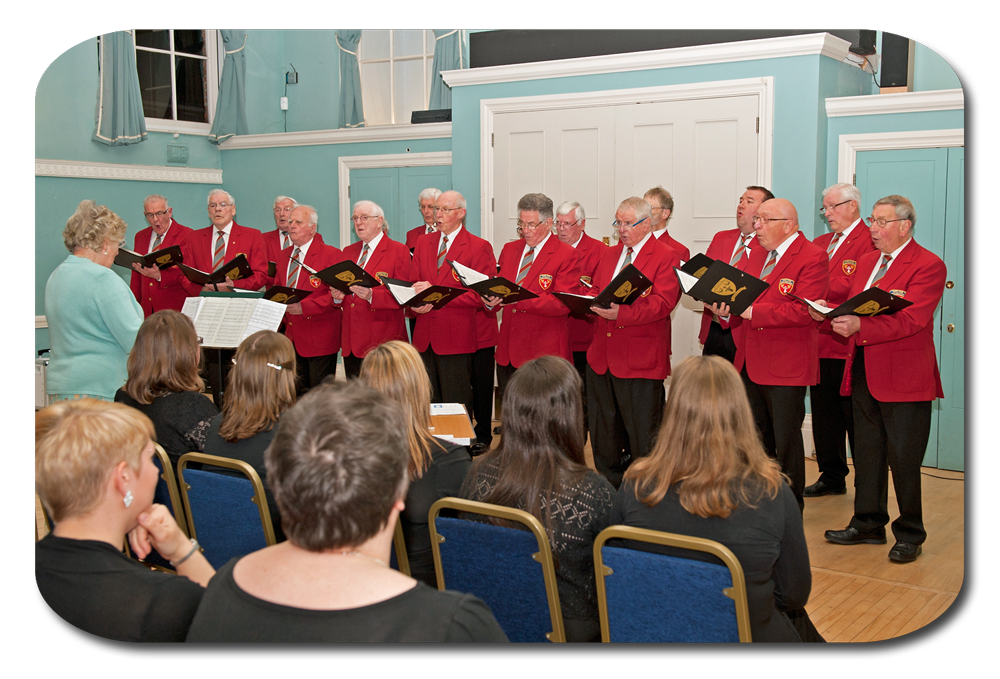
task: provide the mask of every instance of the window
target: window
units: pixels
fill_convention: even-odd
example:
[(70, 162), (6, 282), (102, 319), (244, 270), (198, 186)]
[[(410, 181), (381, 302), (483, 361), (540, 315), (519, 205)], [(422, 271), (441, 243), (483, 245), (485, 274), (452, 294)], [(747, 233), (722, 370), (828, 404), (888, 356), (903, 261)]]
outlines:
[(219, 65), (222, 61), (218, 53), (220, 41), (216, 30), (133, 30), (136, 53), (136, 62), (147, 130), (208, 134), (214, 112), (219, 80)]
[(409, 124), (412, 110), (427, 110), (431, 85), (431, 72), (435, 42), (434, 30), (363, 30), (359, 48), (359, 63), (361, 74), (363, 102), (366, 126)]

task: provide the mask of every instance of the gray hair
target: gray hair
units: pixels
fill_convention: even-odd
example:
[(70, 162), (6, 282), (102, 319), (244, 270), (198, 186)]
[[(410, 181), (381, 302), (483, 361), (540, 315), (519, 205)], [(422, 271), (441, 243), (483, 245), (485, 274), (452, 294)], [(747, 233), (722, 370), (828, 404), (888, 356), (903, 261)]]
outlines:
[(917, 216), (911, 201), (903, 196), (893, 194), (880, 199), (874, 204), (873, 208), (882, 205), (893, 205), (896, 218), (911, 221), (911, 229), (915, 227)]
[(229, 203), (235, 208), (235, 201), (230, 194), (226, 191), (220, 188), (215, 188), (210, 191), (207, 198), (207, 203), (212, 203), (212, 195), (223, 194), (226, 196)]
[(585, 213), (582, 205), (577, 202), (568, 201), (563, 203), (557, 208), (556, 213), (557, 216), (569, 214), (570, 212), (574, 212), (574, 216), (577, 221), (585, 220)]
[(822, 197), (824, 198), (831, 192), (836, 193), (842, 200), (855, 201), (860, 210), (862, 198), (861, 194), (857, 187), (849, 183), (837, 183), (823, 190)]
[(618, 207), (618, 211), (624, 208), (632, 209), (637, 223), (642, 220), (651, 218), (651, 207), (648, 202), (641, 198), (633, 196), (622, 201)]
[(279, 203), (284, 201), (289, 200), (293, 202), (293, 209), (298, 206), (297, 201), (293, 198), (287, 196), (279, 195), (274, 200), (272, 207), (276, 207)]
[(358, 200), (352, 207), (351, 213), (353, 214), (359, 207), (370, 210), (376, 216), (380, 217), (382, 220), (382, 231), (388, 234), (389, 226), (385, 218), (383, 209), (375, 202), (368, 200)]
[(442, 192), (441, 190), (432, 187), (428, 187), (421, 191), (418, 197), (418, 203), (428, 199), (429, 199), (435, 202)]
[(298, 204), (292, 208), (294, 209), (302, 209), (306, 210), (309, 217), (309, 224), (314, 226), (318, 226), (318, 215), (315, 208), (309, 205), (302, 205)]
[(165, 208), (170, 208), (166, 197), (158, 194), (152, 194), (143, 199), (143, 209), (149, 202), (156, 201), (163, 201)]
[(517, 211), (537, 211), (542, 222), (553, 217), (553, 201), (547, 195), (540, 193), (529, 193), (521, 197), (517, 204)]
[(68, 219), (63, 234), (64, 245), (71, 254), (78, 248), (86, 248), (96, 252), (102, 250), (106, 241), (119, 242), (124, 239), (127, 225), (119, 216), (103, 205), (97, 206), (93, 200), (83, 200), (79, 204), (74, 214)]

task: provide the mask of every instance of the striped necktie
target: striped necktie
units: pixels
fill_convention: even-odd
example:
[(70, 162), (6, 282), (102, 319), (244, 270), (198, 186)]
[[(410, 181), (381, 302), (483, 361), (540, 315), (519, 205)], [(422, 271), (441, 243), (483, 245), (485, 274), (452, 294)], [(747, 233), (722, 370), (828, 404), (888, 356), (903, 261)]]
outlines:
[(156, 251), (160, 246), (162, 242), (162, 236), (161, 234), (157, 234), (157, 236), (155, 240), (152, 248), (150, 252)]
[(530, 268), (533, 261), (534, 247), (530, 247), (528, 252), (523, 257), (517, 276), (515, 283), (519, 285), (526, 276), (528, 271)]
[(828, 256), (828, 260), (832, 258), (838, 242), (843, 235), (842, 233), (836, 233), (830, 243), (827, 252)]
[(212, 271), (217, 270), (223, 263), (225, 251), (225, 232), (220, 230), (221, 231), (217, 231), (217, 237), (214, 249)]
[(735, 267), (744, 257), (746, 243), (748, 242), (749, 238), (747, 235), (741, 234), (739, 240), (739, 246), (732, 255), (730, 265)]
[(616, 275), (632, 263), (633, 249), (632, 247), (627, 248), (626, 256), (621, 266), (616, 273)]
[(772, 250), (761, 274), (761, 280), (766, 281), (768, 277), (773, 270), (775, 266), (778, 255), (777, 250)]
[(448, 235), (442, 235), (441, 244), (437, 257), (437, 266), (439, 270), (442, 267), (445, 261), (447, 251)]
[(874, 278), (870, 287), (877, 287), (878, 282), (883, 278), (887, 270), (889, 262), (892, 258), (892, 256), (886, 253), (883, 257), (881, 264)]
[(286, 248), (290, 247), (291, 244), (289, 236), (287, 232), (283, 232), (283, 240), (282, 249), (286, 249)]
[(369, 246), (366, 242), (362, 251), (361, 256), (357, 264), (359, 267), (363, 269), (368, 257), (369, 251)]
[(287, 287), (297, 288), (298, 279), (300, 268), (299, 260), (301, 252), (297, 246), (292, 254), (292, 258), (290, 262), (286, 282)]

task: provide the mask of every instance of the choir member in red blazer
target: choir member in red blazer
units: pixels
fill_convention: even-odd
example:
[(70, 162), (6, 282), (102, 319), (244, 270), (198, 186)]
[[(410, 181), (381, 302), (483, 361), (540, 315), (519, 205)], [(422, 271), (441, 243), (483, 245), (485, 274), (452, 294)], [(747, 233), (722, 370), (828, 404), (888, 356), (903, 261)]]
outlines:
[(411, 254), (413, 253), (418, 239), (422, 236), (435, 232), (436, 228), (435, 224), (436, 220), (435, 209), (436, 200), (442, 192), (435, 188), (430, 187), (423, 190), (418, 197), (419, 209), (423, 219), (423, 224), (408, 231), (405, 238), (405, 244)]
[[(556, 211), (556, 234), (560, 241), (576, 249), (580, 256), (581, 290), (585, 292), (593, 283), (593, 278), (602, 255), (607, 251), (608, 247), (601, 241), (591, 237), (585, 233), (586, 223), (584, 208), (578, 202), (564, 202)], [(568, 327), (573, 363), (581, 377), (583, 388), (582, 398), (584, 415), (584, 438), (585, 442), (589, 430), (588, 419), (588, 408), (586, 396), (586, 370), (587, 364), (586, 353), (594, 337), (594, 329), (597, 317), (593, 315), (581, 315), (570, 313), (568, 319)]]
[[(768, 282), (770, 286), (733, 324), (733, 335), (737, 348), (734, 365), (741, 373), (757, 426), (767, 451), (779, 461), (801, 509), (805, 477), (804, 452), (801, 429), (804, 420), (806, 387), (817, 384), (819, 378), (818, 327), (812, 320), (805, 304), (793, 298), (791, 294), (812, 300), (825, 298), (828, 286), (827, 255), (800, 233), (796, 209), (788, 200), (772, 198), (759, 207), (754, 226), (761, 249), (752, 252), (746, 270)], [(723, 316), (728, 316), (728, 306), (722, 305)]]
[[(721, 260), (745, 271), (751, 251), (760, 247), (755, 235), (753, 220), (762, 202), (775, 198), (769, 189), (757, 186), (749, 186), (739, 200), (736, 215), (737, 228), (716, 233), (706, 252), (707, 256), (715, 260)], [(729, 325), (721, 324), (717, 316), (711, 312), (711, 306), (706, 305), (702, 317), (699, 341), (703, 346), (703, 355), (719, 355), (731, 362), (735, 360), (736, 348)]]
[(652, 234), (660, 241), (678, 251), (681, 261), (686, 262), (691, 258), (689, 248), (669, 235), (667, 231), (667, 226), (674, 207), (674, 201), (670, 193), (661, 186), (656, 186), (645, 193), (644, 198), (650, 205), (651, 209)]
[[(180, 311), (188, 294), (180, 284), (185, 278), (178, 267), (174, 266), (162, 271), (156, 264), (150, 267), (143, 267), (137, 263), (131, 275), (130, 288), (143, 309), (145, 318), (158, 311), (168, 309)], [(165, 197), (153, 194), (147, 197), (143, 203), (144, 215), (150, 226), (138, 232), (135, 236), (133, 250), (142, 256), (154, 251), (179, 244), (185, 262), (190, 255), (188, 241), (192, 230), (172, 220), (172, 211)]]
[[(470, 290), (436, 311), (429, 304), (413, 309), (417, 317), (412, 344), (420, 352), (432, 384), (434, 402), (455, 402), (465, 404), (468, 412), (473, 412), (472, 384), (472, 359), (479, 346), (476, 313), (484, 304), (479, 295)], [(414, 286), (419, 293), (434, 284), (460, 288), (462, 284), (446, 260), (454, 260), (486, 275), (497, 270), (492, 248), (488, 242), (469, 233), (465, 227), (466, 201), (460, 193), (446, 190), (436, 200), (436, 226), (439, 233), (423, 236), (418, 240), (413, 256), (409, 280), (416, 281)]]
[(902, 563), (915, 561), (927, 536), (922, 520), (920, 467), (929, 437), (932, 401), (943, 396), (933, 336), (933, 317), (944, 290), (947, 269), (941, 259), (915, 242), (911, 236), (917, 216), (910, 200), (894, 194), (876, 201), (871, 218), (871, 234), (878, 251), (861, 257), (850, 296), (875, 286), (913, 303), (895, 314), (871, 317), (843, 316), (832, 321), (833, 332), (850, 340), (841, 392), (852, 396), (857, 447), (853, 451), (856, 490), (854, 514), (847, 529), (825, 531), (826, 540), (840, 544), (884, 544), (887, 513), (887, 476), (890, 469), (900, 515), (891, 525), (896, 541), (888, 559)]
[[(260, 231), (239, 225), (234, 220), (236, 212), (235, 203), (229, 193), (220, 189), (213, 189), (208, 196), (208, 211), (212, 226), (194, 231), (189, 238), (191, 255), (190, 262), (185, 255), (185, 263), (194, 268), (207, 272), (215, 271), (214, 254), (217, 245), (218, 231), (223, 231), (225, 243), (220, 265), (242, 253), (246, 256), (249, 265), (254, 273), (250, 276), (236, 281), (226, 281), (216, 286), (204, 286), (208, 290), (230, 290), (234, 287), (249, 290), (258, 290), (264, 286), (267, 280), (267, 265), (266, 252)], [(189, 296), (197, 296), (204, 288), (185, 279), (182, 283)]]
[[(847, 466), (845, 436), (849, 439), (851, 450), (855, 448), (852, 405), (850, 397), (840, 395), (840, 390), (847, 354), (847, 339), (834, 333), (828, 320), (819, 327), (820, 381), (810, 389), (810, 396), (813, 437), (820, 476), (816, 482), (804, 489), (804, 498), (846, 493)], [(815, 239), (814, 244), (826, 251), (829, 261), (829, 287), (827, 302), (835, 307), (849, 299), (861, 256), (875, 250), (868, 227), (860, 215), (861, 194), (853, 184), (841, 183), (823, 190), (823, 211), (831, 230)]]
[(671, 312), (675, 304), (679, 284), (673, 268), (679, 265), (679, 253), (651, 236), (649, 204), (641, 198), (631, 197), (621, 203), (616, 212), (616, 225), (621, 240), (603, 254), (594, 275), (595, 292), (604, 288), (629, 261), (653, 282), (653, 286), (631, 305), (612, 304), (610, 309), (591, 307), (598, 316), (593, 341), (588, 351), (587, 390), (589, 405), (589, 426), (596, 469), (617, 488), (631, 460), (648, 454), (655, 437), (665, 399), (663, 381), (670, 375)]
[[(553, 292), (580, 293), (579, 253), (552, 235), (553, 201), (542, 193), (528, 193), (518, 201), (519, 224), (524, 238), (507, 243), (502, 249), (499, 259), (499, 274), (532, 292), (539, 297), (505, 305), (502, 312), (499, 340), (496, 351), (498, 394), (501, 401), (507, 384), (517, 368), (526, 362), (543, 355), (553, 355), (572, 361), (568, 331), (568, 307), (553, 296)], [(490, 296), (486, 298), (488, 308), (495, 308), (503, 302), (499, 296)]]
[(298, 205), (292, 211), (289, 218), (289, 233), (292, 245), (280, 252), (276, 270), (276, 285), (312, 291), (310, 295), (300, 302), (287, 305), (285, 317), (285, 334), (293, 343), (296, 354), (296, 364), (299, 378), (297, 388), (300, 394), (317, 385), (328, 375), (336, 375), (337, 354), (341, 346), (342, 313), (331, 297), (328, 285), (299, 265), (299, 261), (317, 272), (344, 260), (344, 255), (338, 248), (326, 245), (317, 231), (318, 215), (312, 206)]
[[(297, 202), (292, 198), (285, 196), (277, 196), (274, 201), (273, 208), (273, 215), (277, 229), (262, 234), (268, 263), (277, 262), (279, 253), (291, 244), (288, 233), (289, 223), (289, 217), (292, 209), (297, 206)], [(275, 277), (267, 276), (265, 284), (267, 288), (272, 287), (275, 283)]]
[(495, 352), (499, 339), (497, 315), (498, 308), (491, 309), (482, 308), (477, 311), (476, 317), (478, 344), (472, 363), (472, 381), (474, 420), (474, 430), (477, 441), (470, 448), (470, 455), (476, 456), (486, 452), (492, 441), (492, 415), (494, 400)]
[[(408, 341), (403, 309), (384, 285), (373, 288), (353, 285), (348, 296), (331, 287), (330, 293), (335, 303), (340, 304), (343, 311), (342, 352), (346, 375), (350, 378), (359, 376), (362, 361), (369, 351), (376, 346), (390, 340)], [(352, 261), (380, 280), (386, 277), (405, 280), (409, 276), (411, 263), (410, 254), (405, 245), (389, 238), (382, 208), (372, 201), (360, 201), (354, 204), (352, 216), (355, 231), (360, 240), (344, 248), (344, 258)]]

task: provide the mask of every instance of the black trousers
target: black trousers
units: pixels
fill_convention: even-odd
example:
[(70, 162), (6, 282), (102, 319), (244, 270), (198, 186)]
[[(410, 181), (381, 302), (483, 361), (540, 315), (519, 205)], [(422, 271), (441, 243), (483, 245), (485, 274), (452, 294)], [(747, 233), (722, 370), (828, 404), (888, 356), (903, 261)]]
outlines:
[(820, 383), (809, 388), (812, 418), (812, 427), (817, 461), (820, 473), (819, 481), (834, 487), (843, 487), (849, 471), (846, 454), (845, 435), (849, 438), (852, 454), (855, 449), (855, 441), (852, 400), (850, 396), (844, 397), (839, 394), (845, 365), (845, 359), (820, 358)]
[(636, 378), (616, 378), (609, 370), (600, 376), (588, 365), (586, 385), (589, 403), (589, 426), (596, 469), (617, 488), (621, 485), (623, 475), (633, 459), (648, 455), (654, 442), (662, 416), (665, 394), (663, 380)]
[(354, 379), (359, 376), (363, 358), (359, 358), (349, 354), (342, 355), (346, 379)]
[(473, 404), (474, 430), (478, 442), (490, 447), (492, 440), (492, 416), (494, 397), (495, 346), (478, 349), (472, 357), (472, 382)]
[(298, 379), (296, 389), (299, 397), (313, 387), (317, 386), (327, 375), (336, 375), (337, 363), (337, 354), (308, 357), (301, 356), (296, 351), (296, 370)]
[(778, 461), (782, 470), (789, 478), (789, 484), (801, 509), (805, 508), (802, 493), (805, 486), (805, 454), (801, 431), (805, 413), (805, 386), (761, 385), (752, 382), (744, 366), (741, 374), (756, 425), (766, 452)]
[(731, 329), (722, 327), (719, 323), (713, 321), (710, 326), (703, 349), (703, 356), (714, 355), (721, 356), (731, 363), (734, 362), (737, 349), (731, 333)]
[(508, 383), (516, 371), (516, 368), (511, 364), (505, 365), (495, 364), (497, 383), (497, 394), (501, 404), (503, 403), (504, 396), (506, 389)]
[(875, 399), (868, 389), (864, 364), (864, 351), (859, 349), (852, 370), (852, 398), (857, 447), (854, 451), (855, 481), (855, 513), (849, 524), (861, 532), (880, 534), (888, 522), (887, 501), (888, 469), (892, 470), (892, 478), (900, 515), (891, 525), (894, 539), (921, 545), (927, 537), (922, 521), (921, 478), (920, 467), (928, 444), (932, 406), (930, 401), (908, 402), (882, 402)]
[(581, 382), (583, 414), (583, 440), (586, 442), (589, 430), (587, 388), (586, 390), (587, 351), (572, 351), (574, 366), (581, 378)]
[(452, 354), (444, 355), (436, 353), (430, 348), (425, 352), (421, 352), (421, 357), (427, 370), (432, 389), (432, 403), (463, 403), (470, 416), (474, 411), (473, 407), (472, 382), (472, 369), (473, 353)]

